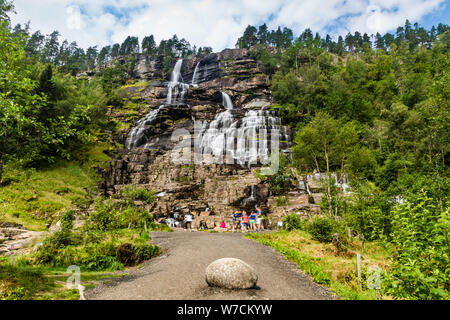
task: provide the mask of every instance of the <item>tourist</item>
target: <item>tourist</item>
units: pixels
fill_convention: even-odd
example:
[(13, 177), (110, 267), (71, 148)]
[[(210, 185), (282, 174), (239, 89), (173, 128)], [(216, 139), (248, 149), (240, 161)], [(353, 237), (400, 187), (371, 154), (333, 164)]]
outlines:
[(247, 231), (248, 223), (248, 216), (246, 212), (247, 211), (243, 211), (241, 219), (241, 227), (242, 232), (246, 232)]
[(256, 227), (256, 215), (254, 211), (252, 211), (250, 215), (250, 230), (255, 231)]
[(222, 221), (220, 225), (221, 230), (222, 229), (226, 229), (226, 225), (225, 221)]
[(260, 231), (264, 229), (263, 222), (263, 213), (261, 209), (259, 207), (255, 206), (255, 208), (257, 211), (257, 230)]
[(169, 220), (168, 218), (169, 223), (169, 227), (175, 228), (175, 224), (174, 213), (171, 211), (169, 214)]
[(232, 231), (233, 233), (236, 232), (236, 231), (238, 227), (239, 222), (238, 219), (239, 215), (239, 211), (235, 210), (237, 211), (234, 211), (233, 215), (232, 226)]
[(279, 220), (277, 224), (278, 228), (278, 229), (282, 229), (283, 225), (283, 221), (280, 220), (280, 222)]
[(187, 213), (185, 216), (185, 221), (186, 229), (190, 231), (188, 232), (192, 232), (191, 225), (192, 225), (193, 217), (191, 213)]

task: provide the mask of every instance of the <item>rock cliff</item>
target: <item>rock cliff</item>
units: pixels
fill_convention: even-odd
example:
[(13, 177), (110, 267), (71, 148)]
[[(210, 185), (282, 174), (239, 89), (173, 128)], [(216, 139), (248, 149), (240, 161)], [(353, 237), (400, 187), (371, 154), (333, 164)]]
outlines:
[[(256, 178), (254, 170), (262, 165), (252, 162), (253, 157), (260, 158), (271, 151), (271, 128), (279, 131), (279, 149), (288, 154), (292, 134), (289, 129), (281, 125), (280, 119), (269, 108), (272, 102), (267, 77), (246, 49), (228, 49), (218, 53), (214, 53), (204, 56), (191, 56), (179, 61), (174, 65), (172, 73), (164, 78), (161, 58), (137, 56), (134, 73), (139, 82), (123, 87), (119, 95), (128, 102), (122, 109), (112, 109), (110, 114), (124, 125), (117, 139), (126, 147), (112, 153), (113, 160), (104, 172), (103, 191), (108, 195), (116, 194), (126, 185), (142, 186), (158, 192), (158, 201), (146, 208), (157, 217), (164, 217), (171, 211), (183, 213), (189, 210), (200, 212), (210, 207), (216, 218), (208, 220), (211, 228), (222, 219), (229, 220), (234, 209), (252, 209), (256, 205), (262, 206), (268, 214), (272, 210), (268, 205), (269, 193), (267, 185)], [(173, 151), (180, 141), (171, 137), (174, 131), (182, 129), (188, 140), (196, 134), (194, 121), (202, 121), (201, 133), (203, 137), (198, 150), (192, 139), (190, 162), (178, 164), (173, 161)], [(238, 143), (231, 152), (232, 164), (219, 163), (207, 164), (194, 163), (195, 154), (209, 152), (218, 159), (223, 159), (230, 150), (227, 142)], [(257, 155), (251, 153), (252, 138), (258, 142)], [(223, 141), (231, 131), (238, 136)], [(262, 131), (268, 132), (267, 137), (261, 137)], [(239, 138), (246, 140), (239, 146)]]

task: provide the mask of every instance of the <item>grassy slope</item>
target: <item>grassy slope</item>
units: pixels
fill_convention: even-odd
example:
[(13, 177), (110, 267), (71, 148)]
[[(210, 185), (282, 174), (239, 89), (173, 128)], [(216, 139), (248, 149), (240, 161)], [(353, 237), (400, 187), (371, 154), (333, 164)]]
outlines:
[[(307, 274), (313, 277), (314, 281), (329, 287), (333, 291), (342, 299), (356, 300), (377, 299), (375, 290), (368, 290), (366, 284), (366, 276), (363, 272), (363, 289), (359, 289), (357, 278), (357, 271), (356, 256), (352, 254), (337, 256), (333, 244), (329, 244), (321, 243), (312, 239), (308, 233), (300, 231), (294, 231), (290, 232), (282, 231), (269, 234), (249, 234), (247, 237), (275, 249), (281, 253), (289, 260), (297, 264), (299, 268)], [(384, 249), (374, 243), (365, 244), (365, 255), (370, 261), (366, 260), (362, 260), (362, 267), (363, 271), (373, 263), (384, 269), (388, 269), (388, 252)]]
[(9, 164), (5, 171), (5, 180), (11, 184), (0, 188), (0, 220), (19, 223), (23, 224), (26, 229), (37, 231), (46, 231), (46, 223), (51, 223), (56, 217), (68, 207), (84, 203), (87, 195), (86, 189), (94, 190), (100, 178), (92, 167), (104, 165), (110, 159), (102, 152), (110, 146), (102, 143), (79, 151), (78, 159), (71, 161), (61, 161), (45, 169), (28, 169), (16, 168)]

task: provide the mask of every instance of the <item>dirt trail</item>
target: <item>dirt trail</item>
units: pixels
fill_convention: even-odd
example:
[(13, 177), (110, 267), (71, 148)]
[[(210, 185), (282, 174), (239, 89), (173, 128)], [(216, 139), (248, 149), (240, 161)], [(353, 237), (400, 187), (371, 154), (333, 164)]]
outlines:
[[(167, 250), (164, 254), (145, 263), (143, 267), (132, 271), (129, 276), (103, 284), (85, 292), (86, 299), (132, 299), (136, 300), (147, 299), (177, 300), (192, 299), (196, 300), (221, 299), (225, 300), (236, 299), (272, 299), (277, 300), (281, 299), (300, 300), (334, 299), (333, 295), (321, 286), (312, 282), (308, 276), (299, 271), (296, 265), (287, 261), (274, 250), (255, 241), (244, 238), (241, 233), (215, 233), (176, 231), (171, 233), (163, 232), (151, 233), (153, 243)], [(232, 257), (241, 259), (255, 268), (258, 275), (258, 288), (250, 290), (231, 290), (216, 288), (209, 288), (205, 280), (205, 269), (214, 260), (225, 257)]]

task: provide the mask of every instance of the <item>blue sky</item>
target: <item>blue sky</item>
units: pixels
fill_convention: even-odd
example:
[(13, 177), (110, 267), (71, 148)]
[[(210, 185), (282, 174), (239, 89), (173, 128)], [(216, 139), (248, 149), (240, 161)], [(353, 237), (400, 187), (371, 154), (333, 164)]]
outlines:
[(267, 22), (270, 28), (275, 28), (279, 25), (290, 27), (296, 36), (305, 29), (309, 28), (324, 35), (328, 33), (335, 37), (356, 31), (371, 34), (393, 31), (407, 19), (429, 28), (440, 23), (450, 24), (450, 0), (37, 0), (15, 0), (17, 15), (13, 15), (13, 23), (24, 23), (30, 20), (32, 31), (39, 30), (47, 34), (57, 29), (68, 41), (75, 41), (84, 48), (94, 45), (102, 46), (122, 41), (129, 35), (139, 36), (141, 40), (146, 35), (154, 34), (157, 41), (168, 38), (175, 34), (199, 46), (211, 46), (216, 51), (233, 46), (248, 24), (257, 25)]

